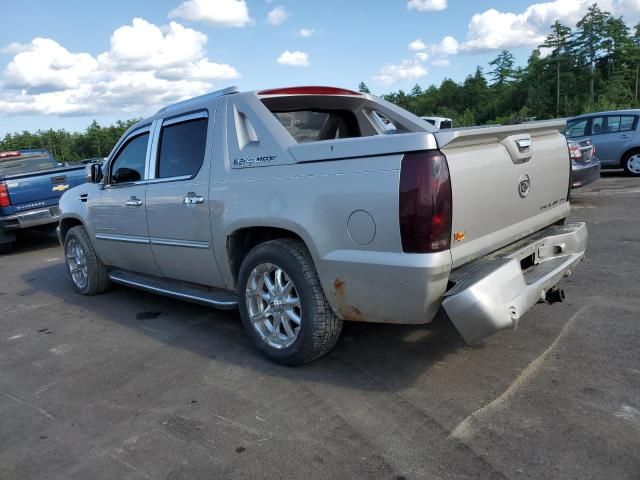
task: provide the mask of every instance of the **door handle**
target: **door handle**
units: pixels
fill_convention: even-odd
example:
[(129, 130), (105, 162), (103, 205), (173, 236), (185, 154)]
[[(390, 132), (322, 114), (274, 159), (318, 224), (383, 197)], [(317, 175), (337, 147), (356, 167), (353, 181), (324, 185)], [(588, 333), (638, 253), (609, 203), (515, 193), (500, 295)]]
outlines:
[(620, 136), (620, 139), (626, 139), (630, 138), (630, 136), (625, 134), (624, 134)]
[(124, 203), (128, 206), (137, 207), (142, 206), (143, 202), (143, 201), (139, 199), (134, 196), (132, 196), (132, 197)]
[(200, 204), (204, 203), (204, 198), (205, 197), (196, 195), (194, 192), (190, 192), (185, 196), (181, 197), (180, 201), (185, 204), (189, 205), (194, 204)]

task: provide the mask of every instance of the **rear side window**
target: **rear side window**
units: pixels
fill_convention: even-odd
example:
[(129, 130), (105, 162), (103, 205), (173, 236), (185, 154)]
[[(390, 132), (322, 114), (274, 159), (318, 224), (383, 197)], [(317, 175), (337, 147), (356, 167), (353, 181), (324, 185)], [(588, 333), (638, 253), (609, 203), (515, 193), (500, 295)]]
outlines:
[(605, 123), (605, 117), (594, 117), (592, 120), (592, 126), (591, 131), (592, 135), (596, 135), (608, 133)]
[(360, 137), (360, 132), (355, 116), (351, 111), (337, 110), (328, 110), (324, 111), (316, 110), (299, 110), (295, 111), (272, 112), (288, 132), (298, 143), (302, 143), (343, 138)]
[(620, 119), (620, 130), (621, 132), (634, 130), (634, 124), (636, 117), (632, 116), (621, 116)]
[(167, 178), (187, 176), (195, 176), (203, 163), (205, 153), (208, 119), (203, 117), (183, 122), (171, 124), (162, 128), (160, 139), (156, 178)]
[(147, 147), (149, 137), (149, 133), (144, 133), (129, 140), (118, 153), (111, 167), (111, 183), (124, 183), (138, 181), (144, 178)]
[(588, 122), (588, 119), (583, 119), (581, 120), (577, 120), (569, 122), (566, 134), (566, 136), (571, 138), (585, 136), (586, 134), (586, 130)]
[(58, 165), (48, 154), (26, 154), (0, 159), (0, 175), (6, 175), (26, 173), (56, 168)]

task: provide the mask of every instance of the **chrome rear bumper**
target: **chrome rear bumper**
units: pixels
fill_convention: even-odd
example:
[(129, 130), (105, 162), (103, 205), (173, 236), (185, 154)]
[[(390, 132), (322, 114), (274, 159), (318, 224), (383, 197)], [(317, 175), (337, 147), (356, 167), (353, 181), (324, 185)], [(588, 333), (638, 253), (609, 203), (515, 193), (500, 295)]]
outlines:
[(442, 306), (467, 344), (475, 344), (500, 330), (516, 327), (523, 314), (538, 302), (545, 301), (547, 294), (563, 277), (571, 274), (573, 268), (584, 258), (588, 234), (585, 223), (569, 223), (565, 225), (549, 227), (500, 250), (451, 272), (450, 281), (456, 283), (445, 295)]
[(56, 206), (49, 207), (26, 211), (4, 217), (0, 217), (0, 222), (5, 230), (14, 230), (56, 223), (58, 221), (60, 214), (60, 209)]

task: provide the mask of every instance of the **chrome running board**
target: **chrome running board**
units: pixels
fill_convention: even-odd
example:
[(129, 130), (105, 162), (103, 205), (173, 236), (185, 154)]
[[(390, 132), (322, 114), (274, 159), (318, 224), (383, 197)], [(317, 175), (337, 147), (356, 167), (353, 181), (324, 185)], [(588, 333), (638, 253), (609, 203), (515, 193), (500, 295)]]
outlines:
[(185, 282), (168, 280), (160, 277), (149, 276), (118, 270), (114, 270), (109, 273), (109, 277), (114, 283), (139, 289), (177, 299), (201, 304), (219, 309), (236, 309), (238, 306), (238, 299), (235, 293), (226, 290), (211, 288)]

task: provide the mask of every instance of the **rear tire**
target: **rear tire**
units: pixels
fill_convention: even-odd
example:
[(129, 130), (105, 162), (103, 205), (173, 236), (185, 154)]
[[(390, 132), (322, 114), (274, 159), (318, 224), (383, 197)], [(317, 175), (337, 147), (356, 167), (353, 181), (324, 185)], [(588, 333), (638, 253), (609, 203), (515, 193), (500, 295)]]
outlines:
[(635, 150), (628, 153), (624, 158), (622, 162), (622, 166), (624, 169), (627, 175), (636, 177), (640, 175), (640, 150)]
[(64, 240), (65, 263), (75, 291), (80, 294), (85, 295), (94, 295), (102, 293), (110, 289), (112, 285), (108, 275), (108, 270), (98, 257), (83, 226), (77, 226), (70, 229), (67, 233)]
[(6, 254), (10, 253), (13, 247), (13, 243), (2, 243), (4, 244), (0, 244), (0, 255)]
[(300, 365), (321, 357), (334, 347), (341, 332), (342, 322), (334, 313), (325, 296), (309, 252), (301, 242), (293, 239), (281, 239), (262, 243), (251, 250), (242, 262), (238, 278), (239, 308), (244, 328), (257, 348), (273, 361), (287, 365)]

